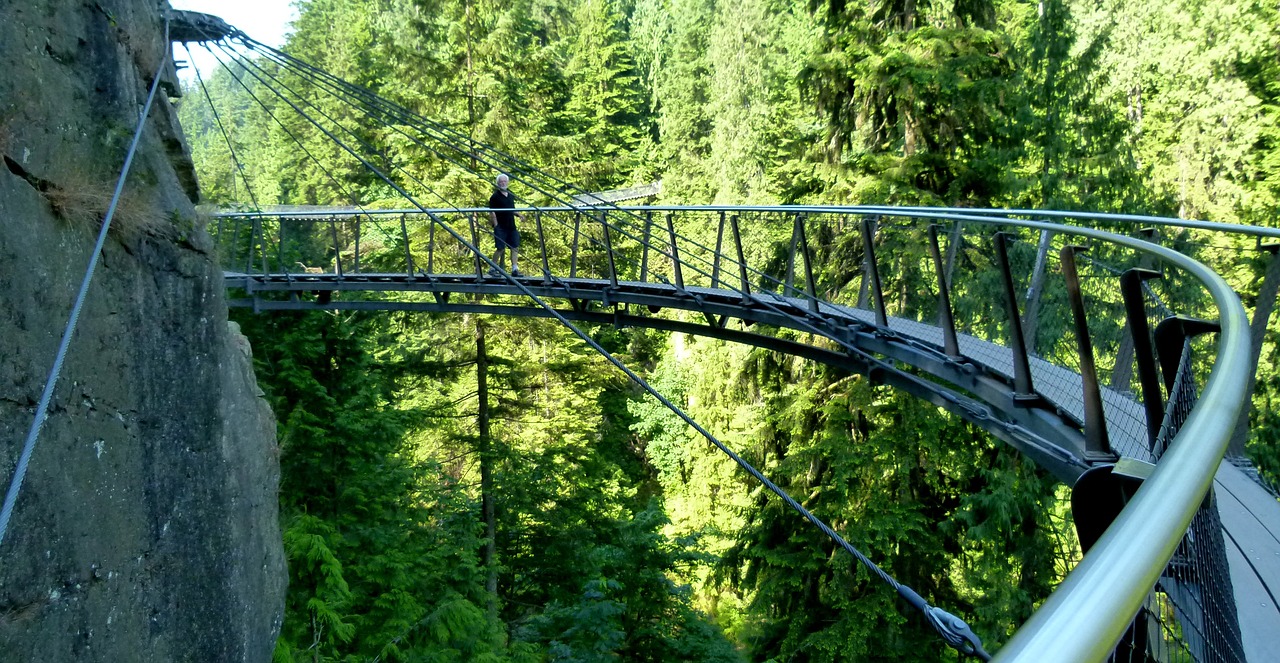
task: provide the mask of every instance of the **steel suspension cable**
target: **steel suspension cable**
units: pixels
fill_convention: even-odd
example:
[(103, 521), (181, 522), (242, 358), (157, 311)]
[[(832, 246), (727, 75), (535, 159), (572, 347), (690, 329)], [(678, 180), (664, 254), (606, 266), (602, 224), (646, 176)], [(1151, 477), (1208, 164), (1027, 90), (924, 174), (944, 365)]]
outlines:
[[(245, 185), (249, 197), (255, 209), (260, 211), (261, 209), (241, 162), (237, 157), (235, 149), (218, 112), (209, 94), (198, 67), (193, 67), (197, 81), (214, 117), (216, 123), (228, 147), (231, 159)], [(184, 42), (183, 46), (187, 53), (189, 59), (195, 60), (189, 48)]]
[[(248, 85), (228, 67), (212, 49), (208, 49), (228, 73), (267, 114), (298, 146), (321, 170), (336, 186), (348, 200), (356, 200), (346, 188), (301, 141), (270, 109), (265, 103), (261, 101)], [(354, 202), (358, 209), (368, 217), (368, 211), (358, 202)], [(287, 267), (280, 265), (288, 274)], [(379, 227), (380, 232), (387, 236), (385, 232)]]
[[(167, 53), (159, 59), (161, 63), (156, 71), (116, 184), (111, 201), (105, 214), (87, 267), (58, 347), (52, 367), (48, 375), (21, 453), (0, 511), (0, 544), (2, 544), (38, 438), (47, 417), (48, 409), (55, 388), (90, 285), (136, 151), (139, 144), (165, 67), (169, 61)], [(164, 41), (165, 49), (169, 48), (169, 22), (166, 16)]]

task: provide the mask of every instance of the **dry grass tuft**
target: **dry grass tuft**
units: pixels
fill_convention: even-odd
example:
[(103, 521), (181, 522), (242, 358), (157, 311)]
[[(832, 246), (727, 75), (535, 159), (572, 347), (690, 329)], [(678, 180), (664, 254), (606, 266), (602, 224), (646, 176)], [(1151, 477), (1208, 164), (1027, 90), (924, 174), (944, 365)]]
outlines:
[[(95, 230), (99, 228), (109, 210), (114, 190), (114, 183), (84, 181), (52, 186), (42, 192), (55, 213), (72, 224), (89, 226)], [(118, 201), (112, 223), (112, 233), (129, 237), (138, 232), (154, 232), (163, 228), (166, 216), (148, 203), (142, 196), (126, 187)]]

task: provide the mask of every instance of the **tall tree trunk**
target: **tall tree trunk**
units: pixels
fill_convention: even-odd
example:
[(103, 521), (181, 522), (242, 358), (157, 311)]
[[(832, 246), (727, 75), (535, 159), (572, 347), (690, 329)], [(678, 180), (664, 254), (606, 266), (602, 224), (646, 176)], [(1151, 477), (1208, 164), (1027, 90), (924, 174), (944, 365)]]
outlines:
[(493, 457), (490, 429), (487, 383), (487, 360), (484, 323), (477, 318), (475, 331), (477, 367), (478, 419), (479, 454), (481, 481), (481, 498), (486, 540), (482, 562), (486, 570), (486, 588), (489, 615), (492, 620), (497, 620), (497, 571), (496, 548), (496, 525), (493, 490)]

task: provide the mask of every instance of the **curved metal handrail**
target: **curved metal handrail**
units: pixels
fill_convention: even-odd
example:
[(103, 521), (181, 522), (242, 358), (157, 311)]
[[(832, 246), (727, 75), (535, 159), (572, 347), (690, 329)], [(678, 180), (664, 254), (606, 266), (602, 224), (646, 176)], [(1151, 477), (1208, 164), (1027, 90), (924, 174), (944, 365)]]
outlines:
[(1249, 324), (1238, 296), (1221, 277), (1203, 264), (1175, 251), (1147, 242), (1102, 231), (1029, 222), (1015, 224), (1028, 227), (1071, 233), (1110, 241), (1152, 254), (1193, 274), (1205, 284), (1219, 311), (1221, 331), (1213, 372), (1193, 411), (1153, 472), (1108, 530), (1050, 597), (996, 654), (996, 661), (1074, 662), (1103, 660), (1111, 653), (1172, 556), (1210, 486), (1224, 454), (1239, 411), (1245, 402), (1249, 365)]

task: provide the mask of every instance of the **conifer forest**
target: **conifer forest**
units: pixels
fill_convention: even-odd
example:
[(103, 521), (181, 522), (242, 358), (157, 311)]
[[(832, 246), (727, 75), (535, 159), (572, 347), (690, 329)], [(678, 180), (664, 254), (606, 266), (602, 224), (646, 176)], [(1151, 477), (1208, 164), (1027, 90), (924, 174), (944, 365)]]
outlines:
[[(1280, 226), (1280, 4), (1259, 0), (303, 0), (285, 52), (592, 192), (661, 181), (655, 204), (917, 205), (1122, 212), (1265, 226)], [(397, 312), (293, 312), (258, 315), (240, 308), (232, 313), (251, 340), (257, 377), (279, 421), (282, 526), (289, 569), (287, 609), (276, 661), (917, 661), (960, 660), (892, 591), (574, 336), (549, 319)], [(792, 355), (691, 335), (597, 324), (590, 334), (905, 584), (966, 619), (991, 651), (999, 648), (1081, 556), (1064, 488), (1044, 470), (979, 429), (912, 396)], [(180, 108), (206, 204), (217, 207), (265, 205), (403, 205), (387, 185), (355, 166), (325, 173), (304, 155), (336, 150), (317, 130), (275, 123), (225, 69), (186, 85)], [(1273, 321), (1259, 368), (1248, 454), (1265, 478), (1280, 478), (1280, 329)], [(420, 174), (455, 206), (484, 207), (492, 185), (387, 132), (363, 137)], [(837, 287), (860, 263), (831, 244), (814, 267), (833, 301), (858, 296)], [(1253, 283), (1265, 268), (1228, 249), (1196, 255), (1233, 282)], [(1052, 335), (1067, 320), (1045, 319), (1038, 333)], [(1187, 230), (1168, 241), (1196, 242)]]

